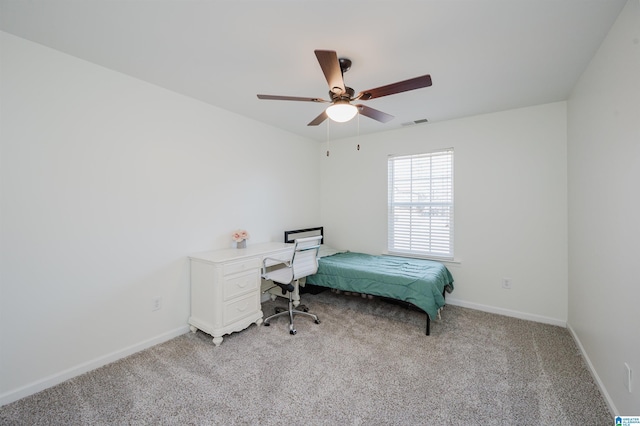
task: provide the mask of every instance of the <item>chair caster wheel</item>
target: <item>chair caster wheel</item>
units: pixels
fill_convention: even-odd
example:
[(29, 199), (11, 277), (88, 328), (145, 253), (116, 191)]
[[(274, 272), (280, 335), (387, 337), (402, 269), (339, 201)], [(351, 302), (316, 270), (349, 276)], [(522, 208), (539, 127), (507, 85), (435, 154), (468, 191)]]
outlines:
[(290, 330), (290, 334), (293, 335), (297, 334), (296, 333), (296, 330), (294, 329), (295, 330)]
[(316, 324), (320, 324), (322, 322), (318, 319), (316, 320), (315, 321)]
[(270, 326), (270, 323), (263, 323), (263, 326)]

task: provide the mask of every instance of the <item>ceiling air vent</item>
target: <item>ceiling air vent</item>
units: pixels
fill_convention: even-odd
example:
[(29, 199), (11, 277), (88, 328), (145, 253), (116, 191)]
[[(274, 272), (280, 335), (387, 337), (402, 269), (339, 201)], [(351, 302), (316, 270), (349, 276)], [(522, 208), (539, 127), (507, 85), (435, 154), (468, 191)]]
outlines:
[(427, 123), (428, 121), (428, 119), (418, 119), (420, 120), (416, 120), (408, 122), (401, 123), (402, 126), (409, 126), (417, 124)]

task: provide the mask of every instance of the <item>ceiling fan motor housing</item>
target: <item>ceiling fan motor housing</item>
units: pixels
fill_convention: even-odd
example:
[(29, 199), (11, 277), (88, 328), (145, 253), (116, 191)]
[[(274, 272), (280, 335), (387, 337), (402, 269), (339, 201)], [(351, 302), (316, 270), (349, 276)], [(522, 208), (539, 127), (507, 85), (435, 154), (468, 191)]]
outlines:
[(331, 91), (329, 93), (332, 102), (334, 102), (338, 100), (344, 100), (349, 101), (353, 100), (355, 93), (354, 89), (349, 87), (345, 87), (345, 91), (344, 92), (340, 91), (339, 93), (335, 93)]

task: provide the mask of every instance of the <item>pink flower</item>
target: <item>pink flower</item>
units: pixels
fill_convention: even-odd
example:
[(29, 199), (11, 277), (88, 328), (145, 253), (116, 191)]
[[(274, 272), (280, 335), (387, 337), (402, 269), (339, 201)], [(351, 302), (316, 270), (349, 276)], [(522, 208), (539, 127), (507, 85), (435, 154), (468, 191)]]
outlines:
[(232, 239), (236, 242), (240, 242), (244, 240), (249, 239), (249, 233), (245, 230), (237, 230), (232, 233)]

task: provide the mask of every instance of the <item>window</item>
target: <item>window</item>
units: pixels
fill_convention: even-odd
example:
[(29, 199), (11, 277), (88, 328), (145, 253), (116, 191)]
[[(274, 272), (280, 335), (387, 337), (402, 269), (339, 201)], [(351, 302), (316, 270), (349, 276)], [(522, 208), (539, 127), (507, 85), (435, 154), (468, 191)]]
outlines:
[(389, 253), (453, 259), (453, 148), (431, 153), (401, 156), (390, 156), (388, 160), (388, 249)]

